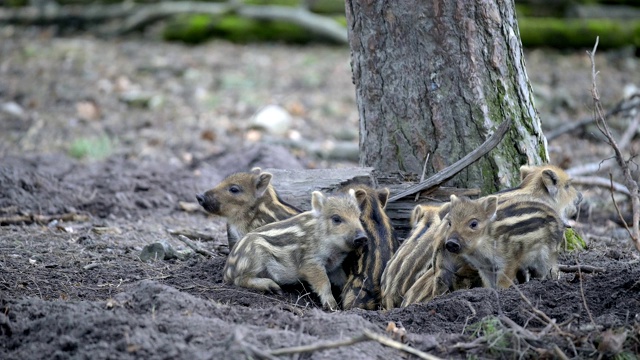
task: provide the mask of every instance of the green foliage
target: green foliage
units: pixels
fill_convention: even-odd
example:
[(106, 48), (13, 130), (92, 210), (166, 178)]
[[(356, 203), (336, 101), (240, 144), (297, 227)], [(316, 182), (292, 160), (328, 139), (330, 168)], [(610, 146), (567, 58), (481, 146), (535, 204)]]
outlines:
[(615, 360), (636, 360), (640, 359), (637, 355), (631, 352), (628, 352), (624, 351), (620, 353), (615, 355), (613, 358)]
[(28, 0), (6, 0), (5, 4), (9, 7), (20, 7), (27, 6), (28, 4)]
[(565, 234), (566, 249), (569, 251), (581, 250), (585, 250), (587, 246), (583, 238), (576, 232), (571, 228), (566, 228), (564, 236)]
[(567, 19), (545, 18), (532, 18), (520, 17), (518, 21), (522, 43), (524, 47), (583, 48), (590, 48), (594, 45), (596, 36), (600, 36), (599, 49), (616, 48), (633, 45), (640, 48), (640, 21), (631, 21), (627, 22), (605, 19)]
[(112, 153), (113, 146), (111, 141), (106, 135), (98, 138), (81, 138), (74, 141), (70, 146), (68, 151), (69, 155), (75, 158), (80, 159), (86, 158), (94, 160), (104, 159)]
[(494, 316), (487, 316), (478, 322), (471, 325), (467, 328), (472, 332), (471, 335), (475, 338), (485, 337), (490, 345), (490, 352), (494, 353), (503, 351), (500, 349), (507, 349), (510, 345), (508, 335), (504, 330), (500, 320)]
[(244, 3), (248, 5), (274, 5), (289, 6), (294, 7), (299, 5), (300, 4), (300, 0), (244, 0)]

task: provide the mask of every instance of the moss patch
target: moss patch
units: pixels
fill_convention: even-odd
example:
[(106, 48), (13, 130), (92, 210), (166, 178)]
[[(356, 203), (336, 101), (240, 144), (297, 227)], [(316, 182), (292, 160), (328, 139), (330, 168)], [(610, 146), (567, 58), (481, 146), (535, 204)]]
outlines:
[(583, 238), (571, 228), (565, 229), (565, 246), (568, 251), (585, 250), (587, 246)]
[(638, 47), (640, 46), (640, 21), (620, 21), (605, 19), (568, 19), (546, 18), (533, 18), (519, 17), (518, 21), (521, 39), (524, 47), (583, 48), (593, 47), (596, 37), (600, 36), (599, 49), (616, 48), (632, 45)]
[(288, 43), (301, 44), (312, 42), (331, 42), (326, 39), (299, 26), (291, 23), (280, 21), (260, 21), (232, 15), (220, 17), (200, 14), (198, 15), (187, 15), (177, 17), (168, 23), (163, 32), (164, 39), (172, 41), (181, 41), (192, 44), (200, 43), (214, 37), (223, 38), (238, 43), (279, 41)]

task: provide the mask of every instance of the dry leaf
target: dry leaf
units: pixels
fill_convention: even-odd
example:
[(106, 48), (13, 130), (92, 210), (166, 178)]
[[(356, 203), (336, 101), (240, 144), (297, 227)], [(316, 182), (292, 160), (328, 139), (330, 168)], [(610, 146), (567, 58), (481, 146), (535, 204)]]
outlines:
[(400, 322), (397, 326), (395, 322), (389, 322), (387, 327), (386, 330), (387, 334), (394, 340), (404, 343), (406, 342), (406, 331)]
[(81, 101), (76, 104), (76, 109), (77, 115), (80, 119), (87, 120), (94, 120), (99, 119), (101, 115), (100, 110), (96, 103), (90, 101)]
[(598, 346), (598, 350), (601, 354), (610, 355), (616, 355), (622, 352), (624, 343), (626, 340), (628, 331), (624, 330), (623, 332), (616, 334), (613, 330), (609, 329), (602, 333), (600, 341)]

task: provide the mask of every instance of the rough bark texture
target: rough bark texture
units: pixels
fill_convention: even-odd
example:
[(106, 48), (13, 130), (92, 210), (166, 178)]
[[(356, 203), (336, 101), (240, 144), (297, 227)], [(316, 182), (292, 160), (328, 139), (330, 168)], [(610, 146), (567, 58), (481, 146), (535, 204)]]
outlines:
[(461, 1), (436, 0), (430, 1), (346, 0), (346, 9), (353, 74), (360, 117), (360, 165), (372, 167), (381, 172), (403, 171), (421, 174), (426, 157), (430, 153), (427, 175), (434, 173), (453, 163), (480, 145), (499, 124), (509, 118), (514, 121), (514, 125), (501, 144), (486, 157), (464, 171), (453, 180), (455, 186), (480, 187), (486, 194), (501, 185), (512, 185), (518, 181), (518, 167), (523, 164), (538, 164), (547, 160), (546, 140), (542, 133), (525, 67), (513, 0)]

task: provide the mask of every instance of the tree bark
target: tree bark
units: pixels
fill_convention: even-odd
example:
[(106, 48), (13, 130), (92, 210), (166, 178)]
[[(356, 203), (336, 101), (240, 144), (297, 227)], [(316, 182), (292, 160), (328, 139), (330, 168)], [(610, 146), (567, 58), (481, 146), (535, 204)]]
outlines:
[(525, 164), (535, 165), (548, 160), (546, 143), (533, 102), (533, 97), (525, 67), (513, 0), (461, 1), (436, 0), (430, 1), (346, 0), (346, 10), (353, 76), (360, 118), (360, 166), (374, 167), (379, 172), (408, 172), (421, 175), (426, 157), (431, 154), (426, 174), (435, 173), (452, 164), (476, 148), (505, 120), (513, 119), (513, 127), (502, 142), (487, 156), (465, 170), (453, 180), (452, 186), (479, 187), (485, 193), (493, 191), (501, 185), (513, 185), (519, 181), (519, 166)]

